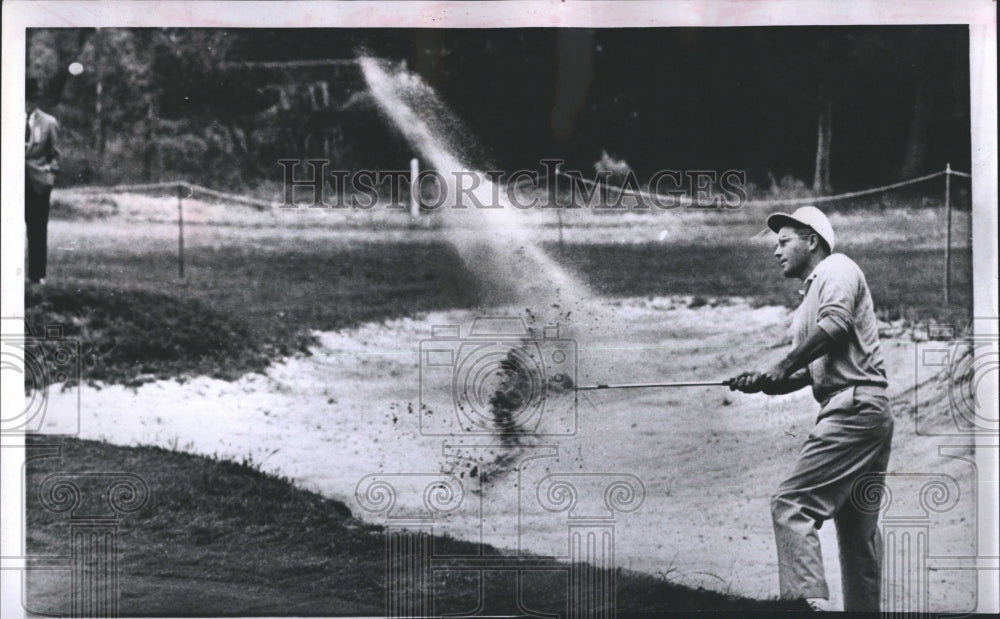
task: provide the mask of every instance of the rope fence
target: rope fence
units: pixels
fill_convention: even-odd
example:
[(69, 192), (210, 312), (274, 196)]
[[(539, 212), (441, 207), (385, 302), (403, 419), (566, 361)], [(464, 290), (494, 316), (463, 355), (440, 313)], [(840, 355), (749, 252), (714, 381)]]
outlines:
[[(217, 200), (250, 206), (261, 210), (272, 209), (278, 203), (221, 191), (183, 181), (165, 182), (104, 187), (96, 186), (74, 187), (73, 191), (85, 194), (171, 192), (176, 195), (178, 214), (178, 276), (184, 278), (184, 225), (183, 200), (203, 196)], [(873, 188), (832, 195), (805, 198), (767, 200), (753, 200), (744, 202), (742, 206), (765, 207), (813, 205), (866, 196), (920, 183), (944, 176), (945, 183), (946, 237), (944, 263), (944, 298), (947, 305), (951, 301), (951, 267), (952, 223), (950, 189), (952, 175), (970, 179), (972, 174), (952, 169), (949, 162), (945, 170)], [(604, 187), (605, 191), (616, 190), (622, 195), (645, 198), (664, 198), (682, 203), (677, 206), (691, 206), (695, 202), (690, 198), (678, 200), (678, 196), (665, 196), (655, 193), (634, 190), (609, 185), (568, 174), (557, 168), (554, 175), (568, 178), (575, 182), (582, 182), (591, 187)], [(562, 237), (562, 220), (560, 211), (560, 244)]]
[[(971, 179), (971, 173), (951, 169), (949, 162), (944, 170), (909, 179), (873, 188), (826, 196), (818, 196), (807, 198), (764, 200), (752, 200), (742, 203), (741, 206), (762, 207), (815, 205), (876, 194), (891, 190), (924, 182), (943, 176), (945, 177), (945, 191), (944, 195), (946, 226), (946, 240), (944, 252), (943, 296), (945, 304), (949, 306), (951, 299), (951, 263), (952, 229), (951, 176)], [(642, 198), (664, 198), (678, 202), (678, 196), (665, 196), (661, 194), (632, 190), (621, 187), (611, 186), (568, 174), (556, 168), (555, 175), (565, 177), (577, 182), (582, 182), (591, 187), (605, 187), (605, 191), (616, 189), (619, 196), (625, 195)], [(693, 199), (683, 196), (678, 206), (688, 207), (694, 204)], [(562, 240), (562, 220), (560, 216), (559, 222), (560, 228), (559, 236)]]
[(195, 198), (200, 195), (210, 197), (222, 201), (227, 201), (254, 207), (263, 210), (272, 208), (276, 203), (268, 201), (231, 193), (224, 192), (184, 181), (172, 181), (155, 183), (108, 186), (95, 186), (73, 187), (71, 191), (88, 194), (117, 193), (134, 193), (165, 192), (175, 193), (179, 191), (183, 193), (185, 198)]
[[(820, 196), (805, 198), (765, 200), (750, 200), (742, 203), (741, 206), (791, 206), (814, 205), (818, 203), (825, 203), (877, 194), (890, 190), (920, 183), (945, 175), (954, 175), (970, 179), (972, 174), (950, 169), (950, 163), (947, 169), (918, 177), (873, 188), (826, 196)], [(606, 191), (615, 190), (618, 195), (646, 198), (651, 198), (678, 201), (678, 196), (670, 196), (641, 190), (637, 191), (617, 186), (600, 183), (578, 176), (568, 174), (557, 168), (555, 174), (578, 182), (582, 182), (591, 187), (605, 187)], [(695, 202), (690, 198), (682, 196), (679, 206), (692, 206)]]
[(874, 188), (827, 196), (820, 196), (812, 198), (805, 198), (778, 200), (759, 200), (745, 202), (744, 206), (790, 206), (813, 205), (817, 203), (825, 203), (877, 194), (890, 190), (920, 183), (945, 175), (947, 171), (940, 171), (911, 179)]
[(97, 186), (73, 187), (73, 191), (85, 194), (158, 193), (173, 193), (177, 199), (178, 249), (178, 277), (183, 279), (185, 275), (184, 223), (183, 199), (191, 199), (200, 195), (222, 201), (226, 201), (254, 207), (260, 210), (270, 209), (274, 206), (271, 202), (216, 190), (184, 181), (166, 182), (110, 186), (111, 187)]

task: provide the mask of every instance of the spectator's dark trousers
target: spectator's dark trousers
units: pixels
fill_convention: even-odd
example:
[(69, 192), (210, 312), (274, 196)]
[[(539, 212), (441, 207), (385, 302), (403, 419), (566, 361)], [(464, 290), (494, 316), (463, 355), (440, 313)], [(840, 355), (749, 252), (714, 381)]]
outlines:
[(32, 282), (46, 277), (47, 247), (47, 228), (49, 217), (51, 187), (42, 187), (41, 191), (37, 190), (26, 173), (25, 184), (25, 220), (27, 232), (27, 242), (28, 258), (27, 275)]

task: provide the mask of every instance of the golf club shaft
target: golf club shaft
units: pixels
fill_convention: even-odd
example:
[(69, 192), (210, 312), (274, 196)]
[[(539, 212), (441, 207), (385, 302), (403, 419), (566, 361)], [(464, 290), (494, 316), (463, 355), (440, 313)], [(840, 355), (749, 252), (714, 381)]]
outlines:
[(728, 385), (728, 381), (689, 381), (687, 382), (640, 383), (605, 384), (589, 385), (575, 387), (577, 391), (612, 389), (645, 388), (687, 387), (706, 386), (724, 386)]

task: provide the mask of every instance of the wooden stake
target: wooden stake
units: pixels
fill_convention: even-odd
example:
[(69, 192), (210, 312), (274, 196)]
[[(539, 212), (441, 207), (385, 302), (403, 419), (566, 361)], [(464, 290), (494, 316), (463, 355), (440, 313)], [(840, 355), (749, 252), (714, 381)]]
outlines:
[(417, 158), (412, 158), (410, 162), (410, 213), (411, 217), (416, 218), (420, 216), (420, 206), (419, 185), (418, 181), (419, 173), (419, 162)]
[(178, 257), (178, 273), (180, 278), (184, 278), (185, 274), (184, 253), (183, 211), (183, 193), (184, 189), (183, 185), (178, 184), (176, 189), (177, 193), (178, 223), (178, 229), (179, 233), (178, 240), (178, 246), (179, 250)]
[(950, 299), (951, 277), (950, 272), (951, 252), (952, 234), (952, 220), (950, 198), (950, 177), (952, 173), (950, 163), (947, 163), (945, 174), (946, 179), (945, 188), (946, 229), (945, 266), (945, 304), (950, 305)]

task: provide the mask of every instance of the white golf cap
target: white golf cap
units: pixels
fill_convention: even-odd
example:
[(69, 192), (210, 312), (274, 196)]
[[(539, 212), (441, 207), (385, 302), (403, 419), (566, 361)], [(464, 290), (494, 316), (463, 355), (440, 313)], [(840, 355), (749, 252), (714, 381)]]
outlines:
[(835, 249), (835, 236), (833, 228), (825, 214), (814, 206), (803, 206), (791, 214), (777, 213), (770, 215), (767, 220), (767, 226), (776, 233), (783, 227), (787, 225), (806, 225), (813, 229), (828, 245), (831, 252)]

